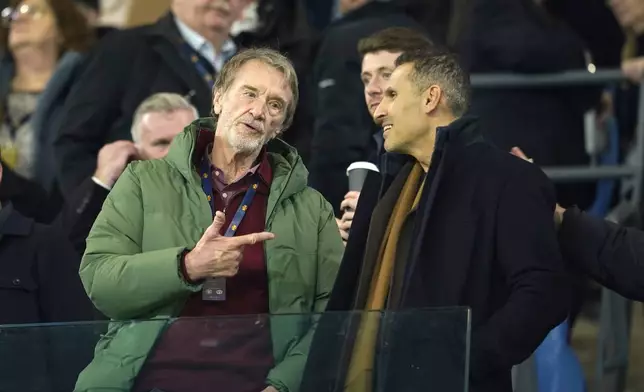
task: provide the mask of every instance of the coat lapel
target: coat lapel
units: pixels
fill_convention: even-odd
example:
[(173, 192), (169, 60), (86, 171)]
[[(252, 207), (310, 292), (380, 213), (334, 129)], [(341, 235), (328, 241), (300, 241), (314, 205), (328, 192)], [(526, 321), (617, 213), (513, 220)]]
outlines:
[[(471, 173), (467, 176), (461, 171), (465, 168), (458, 164), (466, 146), (481, 140), (476, 135), (469, 134), (470, 130), (466, 130), (462, 135), (447, 133), (445, 143), (438, 151), (441, 156), (435, 167), (430, 169), (418, 212), (418, 217), (414, 231), (417, 235), (413, 238), (410, 264), (406, 270), (402, 302), (404, 308), (454, 306), (458, 305), (466, 282), (473, 248), (476, 240), (475, 233), (478, 218), (472, 204), (475, 199), (476, 184), (471, 181), (463, 181), (462, 178), (471, 178)], [(432, 170), (436, 170), (432, 178)]]
[(393, 181), (383, 196), (373, 210), (372, 219), (369, 226), (367, 239), (364, 256), (362, 263), (363, 266), (358, 283), (355, 304), (356, 309), (364, 309), (369, 292), (373, 274), (376, 263), (390, 218), (396, 203), (409, 174), (415, 164), (411, 162), (406, 164)]
[(327, 305), (327, 310), (334, 311), (332, 310), (344, 311), (352, 309), (355, 303), (356, 291), (362, 268), (367, 237), (372, 217), (372, 213), (379, 199), (379, 192), (382, 180), (381, 174), (376, 172), (370, 172), (367, 176), (361, 192), (360, 200), (356, 209), (350, 235), (350, 239), (346, 246), (345, 251), (330, 298)]

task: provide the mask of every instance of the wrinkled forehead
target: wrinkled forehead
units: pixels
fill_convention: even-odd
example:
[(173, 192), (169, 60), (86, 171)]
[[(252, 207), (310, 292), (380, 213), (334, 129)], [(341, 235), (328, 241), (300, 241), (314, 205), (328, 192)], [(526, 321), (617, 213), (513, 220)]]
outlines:
[(240, 67), (235, 74), (230, 90), (238, 90), (246, 87), (250, 87), (270, 96), (279, 98), (287, 103), (292, 103), (293, 99), (293, 93), (287, 77), (282, 71), (272, 66), (256, 60), (251, 60)]

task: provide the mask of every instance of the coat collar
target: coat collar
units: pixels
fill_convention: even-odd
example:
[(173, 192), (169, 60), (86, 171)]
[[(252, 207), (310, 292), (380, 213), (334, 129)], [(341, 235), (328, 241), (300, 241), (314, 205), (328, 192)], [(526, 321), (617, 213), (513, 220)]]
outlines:
[[(439, 144), (449, 143), (451, 147), (453, 145), (465, 147), (474, 143), (484, 142), (483, 136), (478, 125), (478, 117), (468, 115), (458, 118), (448, 125), (443, 127), (438, 127), (436, 132), (442, 136), (437, 138)], [(396, 153), (384, 153), (380, 159), (380, 168), (383, 178), (383, 187), (381, 190), (381, 194), (386, 190), (391, 182), (405, 165), (414, 159), (409, 156)]]
[(210, 97), (211, 93), (210, 88), (191, 63), (180, 54), (179, 49), (179, 44), (182, 39), (176, 24), (174, 15), (169, 12), (146, 30), (146, 34), (149, 39), (149, 47), (158, 54), (166, 65), (180, 78), (196, 97)]
[[(308, 180), (308, 172), (296, 150), (281, 139), (275, 138), (267, 143), (265, 147), (272, 172), (272, 177), (268, 211), (272, 211), (270, 207), (280, 201), (306, 189)], [(170, 147), (169, 153), (163, 160), (178, 170), (188, 182), (192, 183), (197, 187), (201, 187), (199, 175), (195, 169), (204, 153), (207, 143), (199, 142), (198, 138), (210, 133), (209, 140), (213, 139), (216, 128), (215, 118), (201, 118), (188, 125), (183, 132), (175, 137)]]

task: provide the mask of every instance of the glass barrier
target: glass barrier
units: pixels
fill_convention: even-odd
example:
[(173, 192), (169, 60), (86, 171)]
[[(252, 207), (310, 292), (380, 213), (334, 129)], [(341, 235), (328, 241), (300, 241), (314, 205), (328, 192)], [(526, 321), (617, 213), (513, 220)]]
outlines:
[(242, 391), (262, 391), (268, 383), (289, 391), (417, 391), (466, 392), (469, 356), (470, 312), (466, 307), (388, 312), (330, 312), (322, 314), (254, 315), (201, 318), (184, 318), (115, 322), (95, 322), (0, 326), (0, 392), (136, 391), (156, 391), (163, 392), (195, 390), (200, 382), (219, 386), (211, 390)]

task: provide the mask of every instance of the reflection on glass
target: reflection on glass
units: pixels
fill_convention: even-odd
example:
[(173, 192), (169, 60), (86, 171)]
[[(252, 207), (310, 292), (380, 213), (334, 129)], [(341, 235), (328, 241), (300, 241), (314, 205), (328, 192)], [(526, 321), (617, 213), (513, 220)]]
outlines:
[[(150, 320), (0, 326), (0, 391), (72, 391), (76, 383), (97, 390), (150, 391), (160, 379), (153, 375), (168, 374), (190, 390), (204, 372), (221, 378), (223, 385), (236, 391), (232, 385), (264, 385), (274, 374), (298, 384), (290, 389), (312, 391), (332, 390), (357, 392), (402, 390), (407, 391), (439, 390), (443, 392), (466, 392), (469, 356), (470, 312), (465, 308), (411, 310), (396, 312), (330, 312), (322, 314), (254, 315), (205, 318), (158, 319)], [(353, 353), (364, 349), (367, 354), (357, 359)], [(157, 351), (164, 340), (167, 353)]]

